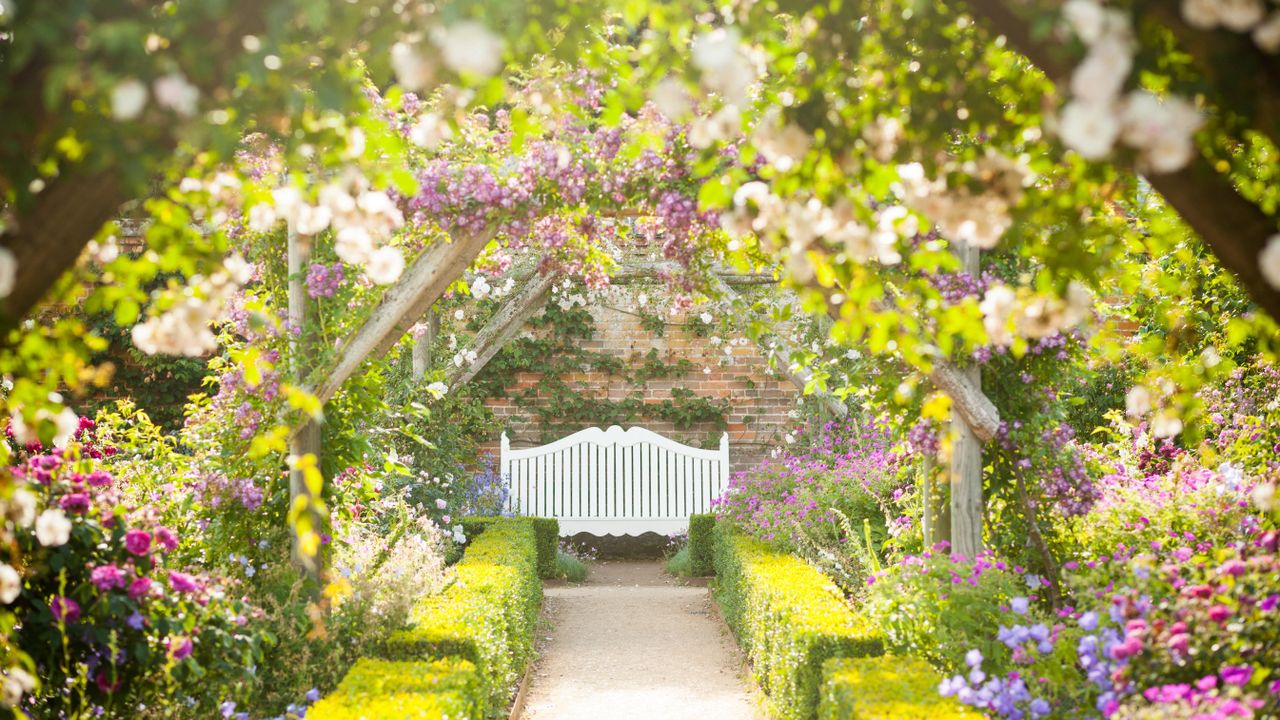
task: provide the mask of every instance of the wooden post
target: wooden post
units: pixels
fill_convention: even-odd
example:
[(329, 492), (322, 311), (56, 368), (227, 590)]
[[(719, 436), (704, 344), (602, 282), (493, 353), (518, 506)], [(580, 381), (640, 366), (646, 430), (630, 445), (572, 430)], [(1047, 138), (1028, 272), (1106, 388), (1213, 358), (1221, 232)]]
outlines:
[(432, 363), (431, 349), (437, 335), (439, 324), (438, 314), (433, 307), (424, 318), (428, 329), (415, 341), (412, 354), (412, 373), (415, 380), (421, 379), (430, 367)]
[[(287, 260), (289, 277), (288, 294), (288, 315), (291, 353), (295, 378), (301, 383), (308, 371), (306, 340), (303, 330), (307, 319), (308, 301), (305, 282), (306, 265), (310, 254), (310, 238), (299, 237), (291, 228), (288, 235)], [(313, 529), (320, 532), (323, 525), (298, 461), (309, 454), (314, 456), (318, 467), (320, 458), (321, 428), (316, 420), (307, 420), (290, 439), (290, 509), (302, 498), (306, 499)], [(291, 558), (295, 566), (307, 577), (318, 580), (321, 568), (320, 558), (302, 552), (296, 527), (291, 527)]]
[(544, 306), (546, 296), (562, 276), (558, 272), (532, 276), (523, 287), (506, 301), (475, 336), (469, 349), (477, 354), (474, 362), (458, 367), (452, 365), (447, 373), (446, 382), (451, 392), (475, 377), (485, 366), (510, 340), (523, 327), (525, 322)]
[[(950, 461), (951, 475), (951, 528), (953, 551), (972, 560), (983, 549), (983, 479), (982, 442), (966, 418), (957, 417), (952, 421), (953, 441)], [(963, 242), (955, 242), (955, 251), (961, 260), (963, 269), (974, 277), (980, 274), (979, 250)], [(972, 387), (981, 390), (980, 370), (975, 366), (969, 366), (958, 371)]]

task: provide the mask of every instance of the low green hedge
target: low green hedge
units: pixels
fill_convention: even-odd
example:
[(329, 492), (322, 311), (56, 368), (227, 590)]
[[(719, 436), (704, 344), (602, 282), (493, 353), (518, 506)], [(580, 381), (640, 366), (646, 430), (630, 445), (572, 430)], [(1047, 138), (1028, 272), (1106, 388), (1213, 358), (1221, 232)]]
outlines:
[(715, 514), (694, 514), (690, 516), (688, 539), (690, 562), (690, 575), (695, 576), (706, 576), (714, 574), (714, 541), (713, 532), (716, 522)]
[(979, 720), (983, 715), (965, 707), (954, 700), (938, 695), (937, 688), (943, 678), (922, 659), (893, 656), (868, 658), (832, 659), (825, 662), (818, 715), (821, 720)]
[(315, 704), (306, 715), (312, 720), (368, 720), (372, 718), (411, 718), (419, 720), (459, 720), (483, 717), (481, 683), (474, 664), (469, 661), (453, 658), (424, 662), (362, 658), (355, 664), (335, 691)]
[(555, 576), (557, 571), (557, 552), (559, 541), (559, 529), (558, 520), (554, 518), (539, 518), (532, 519), (535, 534), (537, 550), (537, 566), (539, 577), (544, 578), (550, 578)]
[[(361, 671), (360, 677), (348, 676), (336, 692), (319, 703), (307, 717), (328, 720), (395, 720), (402, 718), (429, 718), (443, 720), (474, 720), (502, 712), (533, 650), (533, 634), (542, 597), (534, 521), (528, 518), (485, 518), (467, 522), (464, 527), (470, 541), (462, 558), (454, 567), (455, 579), (444, 591), (425, 600), (415, 611), (415, 626), (392, 635), (386, 650), (387, 659), (400, 662), (374, 661), (352, 668)], [(421, 661), (434, 659), (454, 663), (456, 671), (448, 681), (405, 679)], [(389, 670), (389, 680), (379, 678), (378, 669)], [(459, 678), (469, 666), (470, 674), (464, 682)], [(327, 714), (313, 714), (323, 705)]]
[(777, 716), (783, 720), (809, 720), (816, 717), (823, 663), (830, 658), (872, 656), (884, 653), (883, 640), (869, 624), (855, 615), (836, 586), (822, 573), (790, 554), (779, 552), (758, 541), (734, 533), (729, 523), (721, 523), (714, 528), (715, 594), (726, 619), (750, 659), (757, 680), (768, 695)]

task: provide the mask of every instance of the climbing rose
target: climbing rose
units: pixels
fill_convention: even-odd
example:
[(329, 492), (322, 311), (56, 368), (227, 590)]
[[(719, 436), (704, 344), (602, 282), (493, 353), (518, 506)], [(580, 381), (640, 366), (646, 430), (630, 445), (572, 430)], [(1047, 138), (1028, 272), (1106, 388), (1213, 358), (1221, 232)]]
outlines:
[(112, 564), (108, 564), (95, 567), (91, 572), (90, 578), (92, 583), (102, 592), (108, 591), (114, 588), (119, 588), (124, 586), (124, 577), (119, 568)]
[(127, 551), (132, 554), (138, 556), (146, 556), (150, 551), (151, 547), (152, 537), (150, 533), (140, 530), (135, 529), (127, 532), (125, 538), (125, 546)]
[(136, 601), (146, 596), (150, 591), (152, 584), (152, 579), (145, 577), (138, 577), (129, 585), (127, 593), (130, 598)]
[(155, 532), (155, 540), (166, 552), (170, 552), (174, 550), (178, 547), (178, 538), (171, 530), (165, 527), (160, 527)]
[(187, 593), (194, 592), (198, 589), (198, 585), (193, 577), (187, 574), (172, 570), (169, 574), (169, 583), (171, 588), (175, 591), (181, 593)]

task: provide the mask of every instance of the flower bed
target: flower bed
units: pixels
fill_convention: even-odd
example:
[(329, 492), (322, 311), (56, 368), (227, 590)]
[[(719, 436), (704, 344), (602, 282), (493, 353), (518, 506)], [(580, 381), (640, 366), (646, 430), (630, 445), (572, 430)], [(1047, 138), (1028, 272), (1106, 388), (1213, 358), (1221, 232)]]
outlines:
[(868, 624), (852, 612), (837, 587), (819, 571), (790, 554), (772, 550), (762, 542), (735, 534), (728, 523), (718, 523), (715, 528), (715, 568), (718, 578), (715, 593), (725, 617), (751, 661), (757, 679), (770, 698), (776, 715), (785, 720), (815, 718), (824, 662), (831, 658), (879, 655), (884, 645)]
[[(441, 678), (438, 687), (449, 687), (448, 693), (428, 689), (435, 680), (417, 678), (411, 670), (421, 662), (366, 664), (356, 666), (367, 678), (349, 676), (332, 696), (316, 707), (308, 717), (337, 720), (358, 709), (361, 718), (462, 717), (481, 715), (504, 708), (521, 671), (532, 653), (533, 631), (542, 596), (537, 570), (538, 553), (533, 522), (527, 519), (498, 518), (468, 526), (469, 533), (478, 532), (455, 567), (456, 581), (443, 592), (427, 599), (416, 611), (416, 626), (391, 636), (387, 650), (388, 658), (404, 661), (439, 659), (473, 666), (475, 682)], [(392, 681), (374, 681), (369, 669), (379, 667), (391, 670)], [(475, 715), (458, 714), (458, 707), (479, 708)], [(459, 674), (461, 665), (455, 665), (450, 676)], [(413, 678), (402, 684), (397, 678)]]
[(897, 656), (880, 656), (871, 658), (830, 659), (823, 665), (823, 680), (818, 711), (819, 720), (975, 720), (983, 716), (955, 702), (938, 697), (935, 691), (942, 677), (922, 659)]

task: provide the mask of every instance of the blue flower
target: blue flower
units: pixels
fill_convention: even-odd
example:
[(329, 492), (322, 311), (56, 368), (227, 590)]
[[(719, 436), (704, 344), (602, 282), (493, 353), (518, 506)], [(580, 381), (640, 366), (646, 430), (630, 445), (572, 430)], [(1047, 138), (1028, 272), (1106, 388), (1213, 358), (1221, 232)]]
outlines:
[(977, 649), (972, 649), (965, 655), (965, 661), (968, 666), (972, 668), (980, 666), (984, 659), (982, 653)]
[(319, 700), (320, 694), (317, 688), (312, 688), (305, 694), (305, 698), (309, 703), (313, 703)]
[(222, 718), (231, 718), (235, 712), (236, 702), (229, 700), (222, 703), (219, 707)]
[(1029, 609), (1029, 599), (1026, 597), (1016, 597), (1011, 600), (1011, 611), (1018, 615), (1026, 615)]

